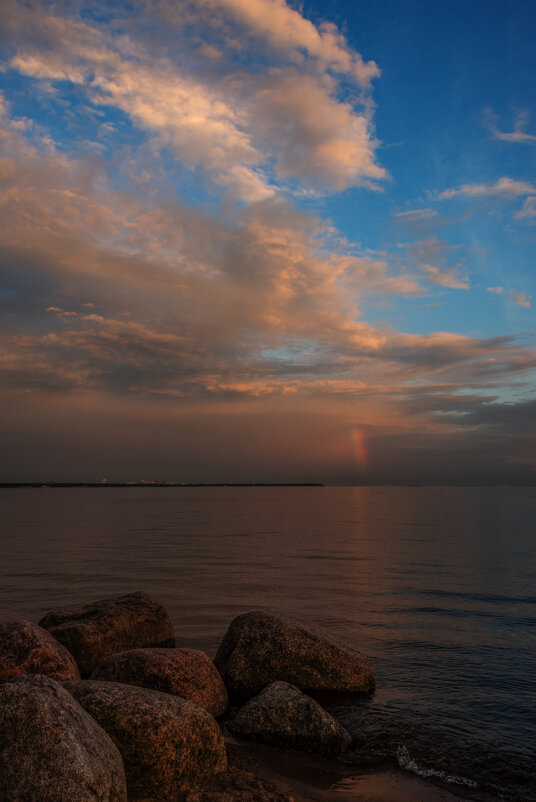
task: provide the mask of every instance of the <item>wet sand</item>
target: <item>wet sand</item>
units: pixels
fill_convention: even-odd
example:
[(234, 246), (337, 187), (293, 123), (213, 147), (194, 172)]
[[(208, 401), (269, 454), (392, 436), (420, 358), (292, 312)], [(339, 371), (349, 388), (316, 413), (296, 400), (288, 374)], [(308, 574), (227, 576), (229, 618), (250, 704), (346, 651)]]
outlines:
[[(249, 743), (245, 744), (231, 738), (226, 738), (228, 753), (234, 776), (220, 799), (239, 799), (245, 802), (259, 802), (263, 800), (287, 800), (295, 802), (458, 802), (466, 798), (392, 766), (360, 771), (354, 766), (337, 765), (329, 760), (279, 748)], [(205, 797), (216, 800), (218, 795)]]

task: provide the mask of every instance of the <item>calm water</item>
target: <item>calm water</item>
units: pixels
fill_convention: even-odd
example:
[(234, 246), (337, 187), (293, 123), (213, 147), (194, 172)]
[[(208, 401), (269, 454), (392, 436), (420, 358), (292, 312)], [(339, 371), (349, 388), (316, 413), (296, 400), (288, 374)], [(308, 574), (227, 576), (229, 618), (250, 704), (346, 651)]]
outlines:
[(168, 608), (176, 629), (178, 646), (193, 645), (213, 654), (230, 621), (238, 612), (274, 607), (322, 625), (368, 653), (376, 673), (378, 689), (372, 700), (336, 709), (361, 744), (363, 756), (397, 754), (401, 764), (464, 778), (509, 799), (536, 800), (535, 752), (536, 748), (536, 560), (535, 554), (536, 488), (372, 488), (66, 489), (0, 490), (0, 616), (37, 619), (50, 608), (80, 603), (135, 590), (148, 590)]

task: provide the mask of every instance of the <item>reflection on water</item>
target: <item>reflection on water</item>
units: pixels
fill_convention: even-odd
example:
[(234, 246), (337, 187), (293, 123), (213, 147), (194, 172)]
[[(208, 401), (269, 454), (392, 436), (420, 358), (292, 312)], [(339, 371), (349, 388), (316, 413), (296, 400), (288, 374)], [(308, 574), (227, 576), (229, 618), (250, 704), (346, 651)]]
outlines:
[(262, 608), (280, 609), (320, 624), (360, 647), (373, 661), (379, 689), (371, 701), (337, 710), (356, 736), (382, 750), (405, 748), (412, 759), (437, 769), (517, 791), (522, 799), (536, 799), (532, 764), (536, 737), (533, 721), (536, 662), (536, 565), (533, 522), (536, 518), (536, 490), (514, 488), (166, 488), (1, 490), (0, 615), (37, 620), (47, 609), (140, 589), (149, 591), (168, 608), (175, 624), (178, 645), (195, 645), (213, 654), (232, 617), (243, 611)]

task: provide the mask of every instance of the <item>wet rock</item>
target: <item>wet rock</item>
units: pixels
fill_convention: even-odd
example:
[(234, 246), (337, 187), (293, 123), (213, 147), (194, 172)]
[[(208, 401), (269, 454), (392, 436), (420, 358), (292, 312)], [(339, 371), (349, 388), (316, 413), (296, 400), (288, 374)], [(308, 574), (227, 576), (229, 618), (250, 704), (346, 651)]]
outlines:
[(235, 736), (338, 758), (351, 745), (352, 740), (348, 732), (328, 713), (315, 701), (292, 685), (285, 682), (276, 682), (269, 685), (258, 695), (249, 701), (227, 725), (228, 730)]
[(308, 626), (295, 619), (264, 612), (253, 612), (238, 616), (232, 622), (219, 648), (214, 662), (231, 696), (237, 699), (246, 699), (256, 694), (268, 684), (279, 680), (291, 683), (304, 691), (318, 690), (360, 693), (371, 693), (374, 688), (374, 677), (368, 659), (358, 651), (320, 628)]
[(63, 684), (86, 711), (95, 718), (116, 744), (124, 761), (129, 799), (174, 800), (179, 792), (196, 787), (226, 769), (227, 763), (224, 741), (218, 724), (210, 714), (190, 702), (168, 694), (144, 688), (106, 681), (77, 681)]
[(25, 674), (0, 686), (0, 802), (61, 802), (71, 800), (78, 802), (126, 802), (127, 796), (123, 763), (117, 747), (92, 717), (86, 713), (62, 686), (48, 677)]
[(98, 601), (75, 610), (60, 610), (47, 613), (38, 624), (50, 632), (74, 656), (82, 676), (88, 676), (102, 659), (113, 653), (143, 647), (171, 647), (175, 645), (173, 626), (165, 609), (146, 593), (138, 592), (114, 598)]
[(0, 623), (0, 682), (4, 682), (24, 673), (46, 675), (58, 681), (79, 679), (80, 675), (73, 657), (48, 631), (26, 620), (14, 620)]
[(152, 649), (148, 648), (126, 651), (111, 655), (99, 664), (91, 675), (91, 679), (112, 681), (144, 687), (181, 697), (192, 702), (215, 716), (221, 716), (227, 708), (228, 702), (226, 689), (220, 676), (208, 656), (202, 651), (191, 649)]

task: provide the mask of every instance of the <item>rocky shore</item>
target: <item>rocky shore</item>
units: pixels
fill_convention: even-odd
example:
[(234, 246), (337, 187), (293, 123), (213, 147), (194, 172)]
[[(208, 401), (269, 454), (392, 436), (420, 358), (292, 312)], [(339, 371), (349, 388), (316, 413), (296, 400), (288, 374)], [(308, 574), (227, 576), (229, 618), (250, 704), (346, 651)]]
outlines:
[[(318, 693), (372, 694), (375, 678), (367, 657), (323, 630), (284, 616), (262, 612), (245, 613), (232, 621), (213, 662), (200, 650), (175, 648), (174, 628), (165, 609), (145, 593), (134, 593), (71, 610), (50, 611), (37, 625), (27, 621), (0, 622), (0, 802), (122, 802), (127, 799), (142, 802), (197, 802), (321, 800), (454, 800), (454, 795), (395, 772), (365, 788), (343, 770), (354, 743), (346, 729), (310, 695)], [(346, 783), (314, 782), (310, 777), (323, 765), (325, 777), (339, 775)], [(291, 772), (281, 769), (290, 758)], [(302, 765), (302, 777), (292, 772)]]

